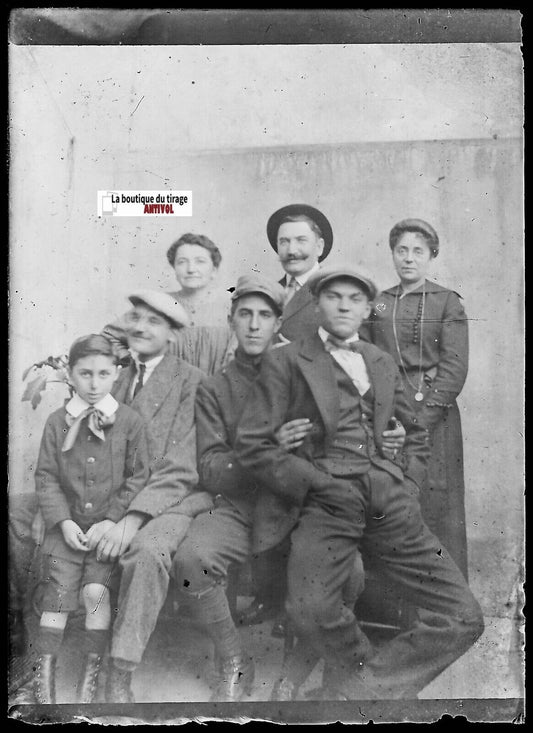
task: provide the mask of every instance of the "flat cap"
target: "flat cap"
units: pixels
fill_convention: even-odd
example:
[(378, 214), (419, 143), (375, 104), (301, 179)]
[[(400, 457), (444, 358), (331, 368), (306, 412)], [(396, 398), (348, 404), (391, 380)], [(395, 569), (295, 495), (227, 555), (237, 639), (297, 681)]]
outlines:
[(167, 318), (177, 328), (185, 327), (190, 325), (189, 315), (182, 305), (173, 297), (169, 294), (158, 291), (144, 290), (140, 290), (129, 295), (128, 298), (133, 305), (143, 304)]
[(277, 252), (277, 241), (278, 231), (282, 221), (286, 217), (304, 215), (311, 219), (319, 228), (322, 234), (324, 241), (324, 248), (319, 260), (321, 262), (327, 257), (331, 249), (333, 240), (333, 234), (331, 226), (328, 220), (322, 212), (311, 206), (304, 204), (290, 204), (279, 209), (271, 215), (267, 223), (267, 235), (272, 248)]
[(236, 286), (231, 298), (233, 302), (245, 295), (256, 294), (266, 296), (280, 315), (283, 309), (285, 294), (284, 290), (279, 283), (270, 280), (258, 274), (243, 275), (239, 278)]
[(426, 239), (434, 257), (436, 257), (439, 251), (439, 239), (437, 233), (431, 225), (423, 220), (414, 218), (410, 218), (401, 221), (394, 225), (389, 234), (389, 240), (390, 248), (393, 249), (401, 235), (406, 232), (416, 232), (422, 234)]
[(350, 279), (356, 282), (364, 291), (370, 300), (374, 300), (377, 294), (377, 289), (373, 282), (365, 276), (348, 267), (331, 267), (321, 269), (309, 278), (308, 283), (310, 290), (317, 297), (325, 285), (337, 279)]

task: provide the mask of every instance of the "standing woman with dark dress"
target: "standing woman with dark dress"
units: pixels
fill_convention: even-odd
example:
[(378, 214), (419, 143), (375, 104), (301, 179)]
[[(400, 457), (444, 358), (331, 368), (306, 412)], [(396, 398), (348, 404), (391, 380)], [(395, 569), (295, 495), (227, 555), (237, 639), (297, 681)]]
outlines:
[(420, 497), (423, 517), (467, 578), (467, 556), (464, 493), (463, 448), (460, 416), (456, 400), (464, 385), (468, 368), (468, 321), (458, 293), (425, 279), (433, 260), (439, 253), (439, 239), (433, 227), (419, 219), (405, 219), (392, 228), (389, 239), (394, 266), (400, 278), (399, 284), (383, 291), (377, 299), (369, 320), (361, 330), (361, 336), (391, 354), (399, 366), (406, 393), (420, 420), (429, 429), (432, 450), (427, 485), (423, 487)]

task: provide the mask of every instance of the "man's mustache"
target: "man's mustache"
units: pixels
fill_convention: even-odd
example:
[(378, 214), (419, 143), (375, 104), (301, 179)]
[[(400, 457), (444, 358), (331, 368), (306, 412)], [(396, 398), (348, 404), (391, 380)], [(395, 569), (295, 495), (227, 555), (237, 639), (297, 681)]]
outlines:
[(301, 256), (297, 255), (288, 255), (288, 256), (280, 258), (282, 262), (286, 262), (297, 261), (307, 259), (307, 257), (302, 255)]

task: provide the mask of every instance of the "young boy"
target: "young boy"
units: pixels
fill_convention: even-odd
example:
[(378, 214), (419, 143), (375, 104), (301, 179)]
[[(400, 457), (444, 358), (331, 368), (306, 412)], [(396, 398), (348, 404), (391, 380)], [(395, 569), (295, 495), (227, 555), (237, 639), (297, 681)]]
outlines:
[(95, 549), (103, 537), (125, 514), (133, 498), (144, 486), (148, 478), (148, 458), (144, 424), (140, 415), (129, 407), (118, 403), (110, 393), (118, 374), (117, 360), (109, 340), (104, 336), (92, 334), (75, 340), (69, 352), (69, 381), (75, 392), (73, 398), (48, 418), (42, 438), (36, 474), (36, 490), (46, 529), (43, 547), (46, 583), (37, 642), (38, 659), (35, 670), (34, 695), (37, 703), (55, 703), (55, 660), (61, 644), (69, 612), (77, 609), (81, 589), (86, 612), (84, 643), (85, 662), (78, 692), (79, 702), (93, 702), (101, 660), (108, 640), (111, 620), (110, 591), (117, 581), (117, 564), (97, 559)]

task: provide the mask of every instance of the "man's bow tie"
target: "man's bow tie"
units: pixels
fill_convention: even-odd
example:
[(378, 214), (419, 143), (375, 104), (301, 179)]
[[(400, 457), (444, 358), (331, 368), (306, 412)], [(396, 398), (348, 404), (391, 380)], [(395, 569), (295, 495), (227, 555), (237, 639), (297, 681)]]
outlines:
[(330, 334), (327, 339), (325, 343), (325, 347), (326, 351), (330, 352), (337, 349), (341, 349), (359, 353), (361, 353), (360, 342), (357, 340), (351, 342), (347, 342), (337, 338)]
[(103, 429), (105, 426), (113, 424), (117, 415), (114, 414), (108, 417), (98, 410), (93, 405), (84, 411), (76, 418), (67, 413), (65, 419), (69, 428), (62, 447), (62, 453), (70, 450), (75, 442), (82, 422), (86, 417), (88, 420), (88, 426), (92, 433), (101, 440), (105, 442), (105, 435)]

